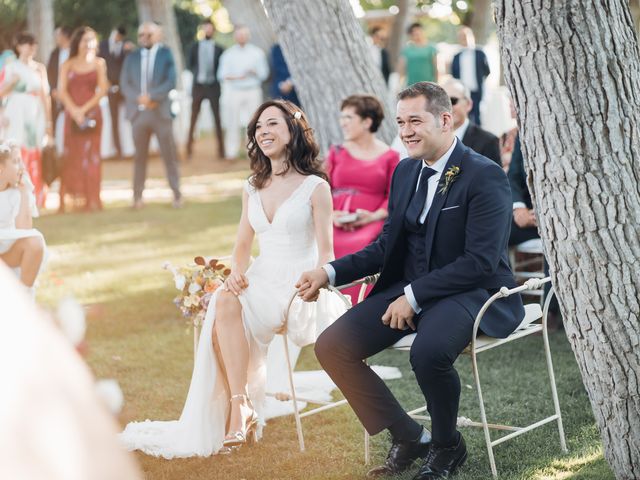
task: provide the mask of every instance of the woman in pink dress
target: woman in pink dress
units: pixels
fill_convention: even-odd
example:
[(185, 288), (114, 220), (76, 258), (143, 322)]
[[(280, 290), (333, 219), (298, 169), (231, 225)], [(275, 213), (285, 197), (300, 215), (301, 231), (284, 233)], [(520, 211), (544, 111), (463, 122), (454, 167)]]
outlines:
[[(336, 259), (358, 251), (376, 239), (381, 231), (388, 214), (387, 207), (390, 184), (393, 172), (399, 161), (399, 154), (374, 136), (384, 117), (382, 105), (375, 97), (368, 95), (353, 95), (342, 101), (340, 123), (344, 137), (344, 143), (339, 146), (331, 146), (326, 163), (326, 168), (332, 189), (334, 208), (334, 251)], [(359, 287), (343, 292), (350, 295), (354, 304), (357, 300)]]
[(108, 87), (105, 59), (97, 57), (97, 36), (95, 31), (88, 27), (80, 27), (74, 32), (71, 42), (69, 59), (62, 65), (59, 82), (60, 98), (65, 108), (64, 153), (64, 163), (61, 179), (59, 212), (65, 212), (65, 195), (69, 194), (75, 198), (81, 197), (84, 201), (84, 208), (89, 211), (102, 210), (102, 205), (100, 197), (101, 171), (100, 145), (102, 122), (99, 104), (100, 99), (106, 94)]

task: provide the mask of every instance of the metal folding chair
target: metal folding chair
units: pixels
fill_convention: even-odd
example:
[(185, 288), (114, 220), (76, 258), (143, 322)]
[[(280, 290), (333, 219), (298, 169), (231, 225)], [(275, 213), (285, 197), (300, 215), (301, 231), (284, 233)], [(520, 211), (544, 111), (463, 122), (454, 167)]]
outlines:
[[(535, 238), (511, 247), (509, 251), (509, 256), (510, 262), (514, 276), (518, 281), (525, 281), (532, 278), (539, 279), (545, 278), (544, 263), (544, 254), (541, 238)], [(522, 292), (527, 295), (536, 296), (540, 298), (540, 304), (542, 307), (544, 300), (544, 288), (541, 286), (538, 288)], [(518, 261), (518, 258), (523, 256), (527, 257)]]
[[(519, 327), (510, 335), (503, 339), (490, 337), (483, 335), (477, 336), (480, 323), (487, 310), (494, 301), (518, 293), (534, 289), (539, 289), (546, 283), (550, 282), (550, 276), (542, 279), (531, 278), (521, 286), (511, 289), (504, 287), (487, 300), (475, 319), (471, 343), (463, 352), (471, 357), (472, 367), (480, 408), (481, 422), (475, 422), (463, 417), (458, 417), (458, 427), (465, 427), (470, 426), (483, 428), (491, 470), (493, 477), (497, 477), (497, 472), (494, 455), (493, 448), (498, 445), (551, 422), (556, 421), (560, 439), (561, 450), (566, 453), (567, 449), (550, 350), (547, 329), (547, 317), (550, 301), (553, 295), (553, 287), (547, 296), (543, 310), (538, 303), (525, 305), (525, 315)], [(542, 332), (543, 341), (554, 409), (554, 414), (523, 427), (517, 427), (491, 423), (487, 421), (478, 368), (477, 355), (482, 352), (530, 335)], [(399, 351), (409, 351), (416, 334), (412, 334), (405, 337), (389, 348)], [(431, 420), (428, 416), (419, 414), (426, 411), (426, 405), (408, 412), (411, 417), (420, 420)], [(512, 432), (492, 441), (489, 429), (494, 429)], [(369, 436), (365, 430), (365, 463), (369, 463), (370, 456), (369, 447)], [(542, 323), (533, 323), (540, 319)]]
[[(322, 401), (315, 399), (302, 398), (297, 396), (293, 380), (293, 370), (295, 366), (291, 364), (289, 352), (289, 347), (287, 333), (287, 327), (289, 320), (289, 315), (292, 304), (297, 296), (297, 292), (295, 292), (290, 299), (287, 309), (285, 320), (279, 332), (283, 339), (288, 373), (290, 392), (267, 393), (267, 395), (282, 401), (292, 401), (294, 409), (294, 414), (300, 451), (305, 451), (305, 446), (301, 419), (307, 417), (344, 405), (348, 403), (346, 399), (333, 402)], [(373, 275), (362, 279), (355, 282), (337, 287), (329, 286), (328, 289), (338, 295), (349, 309), (352, 305), (351, 300), (339, 291), (357, 285), (362, 285), (358, 298), (357, 304), (363, 299), (367, 285), (373, 284), (377, 279), (377, 275)], [(319, 407), (309, 409), (302, 413), (299, 412), (298, 405), (298, 401), (319, 405)]]

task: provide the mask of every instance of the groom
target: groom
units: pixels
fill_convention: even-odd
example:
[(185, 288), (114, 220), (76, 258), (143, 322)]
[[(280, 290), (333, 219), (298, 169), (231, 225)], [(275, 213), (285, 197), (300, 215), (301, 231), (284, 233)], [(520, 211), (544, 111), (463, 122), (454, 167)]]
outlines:
[[(360, 251), (303, 274), (298, 283), (299, 294), (306, 302), (316, 299), (319, 289), (328, 284), (339, 285), (380, 272), (379, 280), (366, 300), (351, 309), (319, 336), (315, 349), (319, 361), (343, 393), (368, 432), (373, 435), (385, 429), (390, 431), (393, 441), (385, 463), (369, 472), (369, 477), (397, 474), (407, 469), (419, 458), (426, 458), (413, 480), (446, 478), (465, 462), (467, 453), (464, 440), (456, 428), (460, 391), (459, 377), (453, 365), (457, 357), (470, 342), (475, 317), (487, 299), (503, 286), (514, 287), (515, 283), (508, 264), (507, 245), (511, 222), (512, 202), (507, 176), (497, 164), (466, 147), (454, 135), (451, 100), (441, 87), (431, 82), (419, 82), (398, 93), (397, 120), (400, 136), (411, 156), (398, 164), (393, 176), (388, 208), (389, 215), (378, 239)], [(385, 384), (363, 360), (387, 348), (405, 336), (417, 332), (410, 354), (410, 363), (427, 404), (432, 421), (432, 435), (407, 415)], [(514, 295), (493, 303), (480, 324), (482, 332), (494, 337), (505, 337), (514, 331), (525, 314), (520, 295)]]

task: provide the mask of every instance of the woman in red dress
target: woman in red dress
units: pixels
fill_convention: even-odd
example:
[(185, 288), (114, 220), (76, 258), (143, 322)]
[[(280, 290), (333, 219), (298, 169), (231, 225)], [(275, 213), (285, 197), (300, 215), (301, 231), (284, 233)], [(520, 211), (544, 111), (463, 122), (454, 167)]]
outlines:
[(74, 32), (71, 42), (69, 59), (62, 65), (59, 84), (60, 97), (65, 109), (64, 154), (64, 165), (61, 177), (60, 200), (60, 211), (65, 212), (65, 195), (70, 194), (75, 198), (80, 197), (84, 199), (84, 209), (91, 211), (103, 209), (100, 197), (101, 169), (100, 146), (102, 120), (99, 105), (100, 99), (106, 94), (108, 87), (105, 60), (95, 55), (98, 47), (96, 32), (88, 27), (80, 27)]
[[(382, 105), (375, 97), (368, 95), (352, 95), (343, 101), (341, 107), (340, 125), (343, 131), (344, 141), (343, 145), (331, 147), (326, 163), (327, 172), (331, 183), (334, 205), (334, 251), (336, 259), (358, 251), (376, 239), (380, 233), (388, 213), (387, 209), (389, 189), (393, 172), (399, 161), (399, 154), (374, 135), (384, 118)], [(352, 288), (343, 292), (351, 295), (354, 304), (357, 300), (359, 288)]]

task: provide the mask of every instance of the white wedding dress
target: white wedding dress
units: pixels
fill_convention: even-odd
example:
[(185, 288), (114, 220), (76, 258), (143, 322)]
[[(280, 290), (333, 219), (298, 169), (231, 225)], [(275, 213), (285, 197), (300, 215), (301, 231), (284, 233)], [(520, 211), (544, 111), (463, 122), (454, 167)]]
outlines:
[[(277, 210), (271, 223), (267, 219), (258, 192), (246, 181), (245, 188), (248, 193), (248, 219), (258, 238), (260, 253), (246, 273), (250, 285), (239, 296), (243, 312), (243, 322), (250, 347), (249, 394), (263, 426), (266, 418), (285, 413), (265, 410), (265, 385), (286, 386), (287, 371), (282, 356), (282, 341), (275, 342), (267, 360), (267, 350), (284, 318), (288, 302), (294, 292), (294, 285), (302, 272), (316, 267), (318, 257), (312, 213), (311, 196), (315, 188), (325, 180), (312, 175), (306, 178)], [(211, 341), (215, 314), (216, 294), (210, 301), (202, 329), (190, 387), (182, 414), (177, 421), (155, 421), (135, 422), (128, 424), (120, 436), (127, 448), (166, 458), (213, 455), (221, 450), (229, 406), (229, 396)], [(300, 347), (314, 342), (321, 331), (345, 311), (344, 303), (334, 294), (324, 290), (316, 303), (305, 303), (297, 299), (292, 307), (288, 327), (289, 339), (295, 344), (293, 358), (294, 363)], [(276, 368), (267, 373), (267, 366)], [(329, 393), (333, 386), (329, 381)]]

